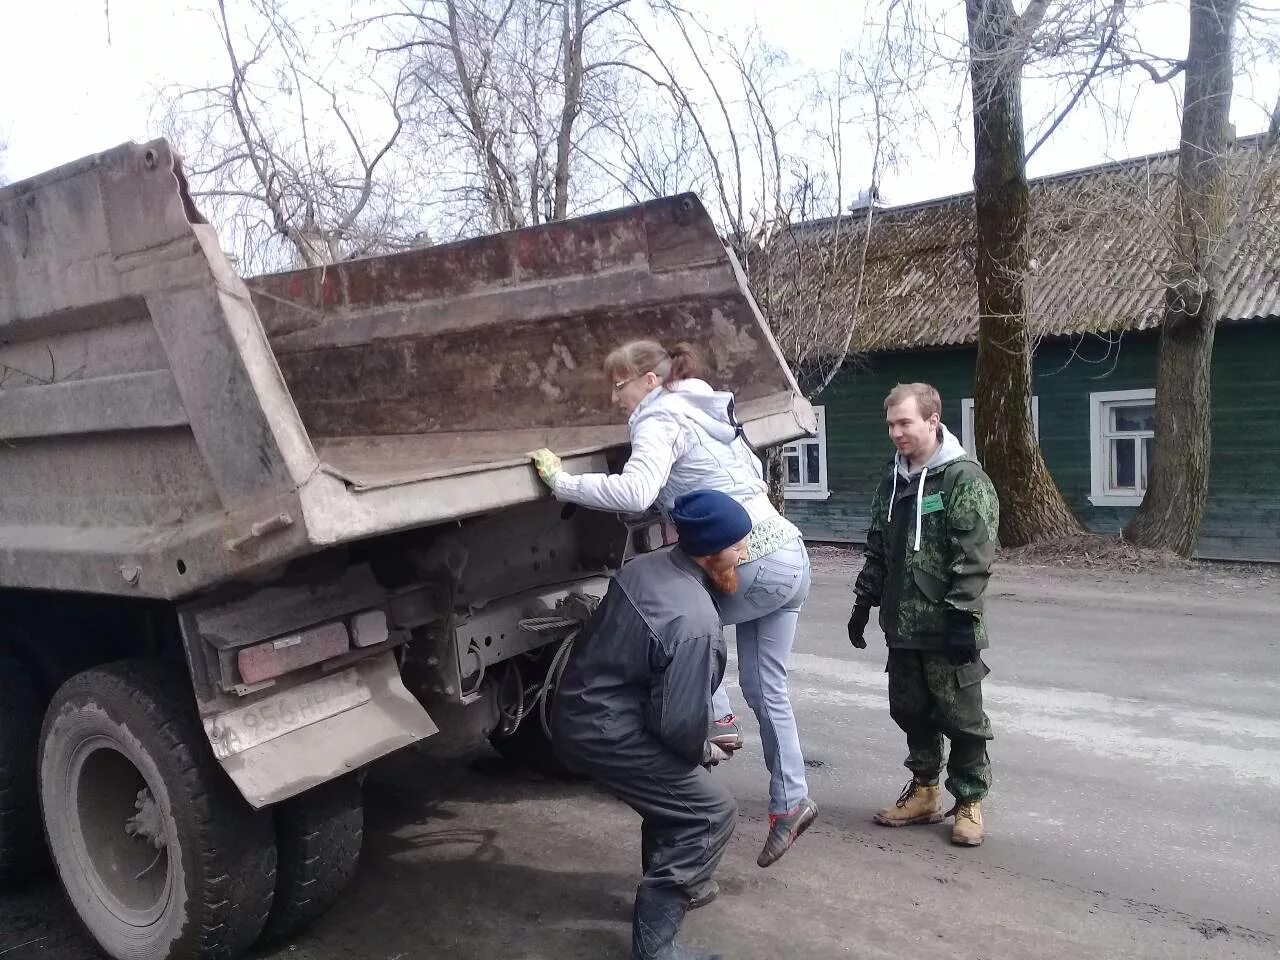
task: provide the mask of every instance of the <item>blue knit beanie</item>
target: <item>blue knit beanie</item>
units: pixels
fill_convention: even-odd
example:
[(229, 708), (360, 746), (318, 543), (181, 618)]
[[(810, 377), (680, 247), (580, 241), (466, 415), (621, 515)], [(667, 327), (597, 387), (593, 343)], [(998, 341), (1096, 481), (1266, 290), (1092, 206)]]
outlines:
[(746, 510), (730, 496), (717, 491), (701, 490), (677, 497), (671, 517), (677, 529), (681, 550), (694, 557), (711, 556), (739, 542), (751, 531), (752, 523)]

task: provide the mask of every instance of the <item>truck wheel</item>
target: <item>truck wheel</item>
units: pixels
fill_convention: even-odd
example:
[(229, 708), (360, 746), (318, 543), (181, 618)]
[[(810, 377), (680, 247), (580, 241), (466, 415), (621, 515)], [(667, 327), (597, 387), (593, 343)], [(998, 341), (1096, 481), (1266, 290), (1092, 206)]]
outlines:
[(36, 785), (37, 750), (42, 713), (41, 702), (33, 677), (21, 659), (7, 650), (0, 650), (0, 883), (8, 883), (22, 878), (44, 861), (41, 839), (38, 798)]
[(271, 905), (277, 868), (271, 814), (250, 809), (215, 761), (197, 717), (185, 670), (165, 664), (135, 659), (89, 670), (69, 679), (55, 695), (46, 715), (38, 753), (40, 796), (48, 844), (67, 895), (91, 936), (114, 960), (231, 960), (250, 946), (262, 930)]
[(361, 850), (363, 831), (362, 787), (356, 775), (348, 775), (315, 788), (274, 807), (278, 856), (274, 902), (259, 942), (266, 944), (281, 943), (300, 933), (332, 905), (355, 874)]

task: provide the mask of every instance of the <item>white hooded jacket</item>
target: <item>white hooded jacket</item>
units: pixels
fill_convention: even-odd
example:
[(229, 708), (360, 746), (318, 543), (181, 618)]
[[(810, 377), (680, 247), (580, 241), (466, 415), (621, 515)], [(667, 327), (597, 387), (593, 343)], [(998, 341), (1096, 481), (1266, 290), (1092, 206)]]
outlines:
[(642, 513), (655, 504), (667, 516), (680, 495), (707, 488), (726, 493), (745, 507), (754, 525), (777, 513), (768, 498), (761, 463), (741, 435), (732, 415), (733, 394), (714, 390), (702, 380), (688, 379), (677, 382), (673, 388), (657, 387), (643, 399), (629, 418), (632, 452), (621, 474), (558, 475), (553, 492), (557, 499), (597, 509), (626, 513)]

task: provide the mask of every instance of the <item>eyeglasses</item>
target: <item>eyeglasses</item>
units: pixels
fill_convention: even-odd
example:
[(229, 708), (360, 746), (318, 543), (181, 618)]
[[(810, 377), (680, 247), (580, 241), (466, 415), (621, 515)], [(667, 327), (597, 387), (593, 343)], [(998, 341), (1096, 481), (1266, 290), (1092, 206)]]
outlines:
[(613, 388), (614, 392), (620, 392), (626, 385), (643, 376), (643, 374), (639, 374), (629, 378), (619, 381), (613, 383)]

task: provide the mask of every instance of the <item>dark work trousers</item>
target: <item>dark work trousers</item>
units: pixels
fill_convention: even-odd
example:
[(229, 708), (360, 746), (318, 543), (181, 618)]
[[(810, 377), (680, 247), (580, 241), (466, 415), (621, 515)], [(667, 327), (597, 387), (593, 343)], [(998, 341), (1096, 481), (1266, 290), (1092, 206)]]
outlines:
[(644, 872), (640, 887), (674, 888), (691, 897), (704, 888), (713, 875), (736, 825), (736, 804), (730, 792), (702, 766), (691, 766), (663, 749), (634, 767), (592, 765), (584, 771), (641, 816), (642, 857)]
[(943, 764), (943, 735), (951, 741), (946, 788), (957, 800), (964, 802), (982, 800), (992, 783), (987, 744), (993, 737), (991, 726), (983, 707), (981, 681), (989, 671), (980, 658), (968, 664), (954, 665), (944, 654), (911, 650), (891, 649), (888, 659), (888, 688), (891, 717), (906, 734), (909, 752), (905, 765), (920, 783), (937, 783)]

